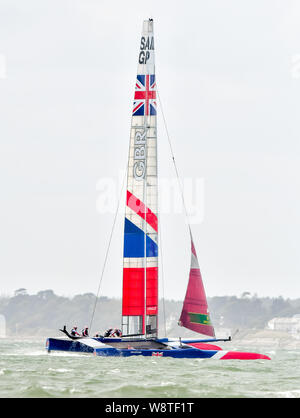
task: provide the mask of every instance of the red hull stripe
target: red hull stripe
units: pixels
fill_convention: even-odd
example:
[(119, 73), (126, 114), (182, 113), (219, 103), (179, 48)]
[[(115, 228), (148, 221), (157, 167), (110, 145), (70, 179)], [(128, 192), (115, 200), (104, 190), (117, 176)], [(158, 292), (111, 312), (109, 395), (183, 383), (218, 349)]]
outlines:
[(205, 343), (187, 343), (187, 345), (191, 346), (198, 349), (205, 350), (218, 350), (216, 351), (222, 350), (222, 348), (216, 345)]
[(235, 359), (240, 360), (251, 360), (262, 359), (269, 360), (271, 359), (267, 356), (262, 354), (246, 352), (242, 352), (228, 351), (224, 356), (219, 359), (224, 360), (231, 360)]
[(131, 192), (127, 191), (127, 198), (126, 202), (127, 206), (131, 209), (142, 218), (145, 219), (148, 224), (157, 232), (158, 230), (158, 221), (157, 216), (138, 199), (134, 196)]

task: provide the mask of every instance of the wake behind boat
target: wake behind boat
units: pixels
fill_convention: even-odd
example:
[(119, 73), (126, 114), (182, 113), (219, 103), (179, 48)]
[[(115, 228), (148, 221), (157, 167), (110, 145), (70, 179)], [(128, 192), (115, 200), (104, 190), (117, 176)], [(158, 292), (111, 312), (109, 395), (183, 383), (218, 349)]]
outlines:
[(188, 285), (179, 321), (179, 325), (210, 338), (203, 339), (171, 339), (158, 337), (158, 198), (157, 175), (157, 96), (154, 51), (153, 20), (143, 21), (132, 115), (127, 177), (127, 189), (124, 234), (122, 314), (122, 337), (75, 337), (68, 333), (65, 327), (61, 330), (68, 338), (47, 338), (46, 347), (49, 352), (55, 350), (93, 353), (98, 356), (115, 356), (119, 357), (140, 356), (152, 356), (182, 358), (195, 358), (234, 359), (270, 359), (262, 354), (231, 351), (226, 351), (212, 343), (231, 340), (217, 339), (211, 320), (195, 247), (190, 226), (189, 230), (191, 246), (191, 261)]

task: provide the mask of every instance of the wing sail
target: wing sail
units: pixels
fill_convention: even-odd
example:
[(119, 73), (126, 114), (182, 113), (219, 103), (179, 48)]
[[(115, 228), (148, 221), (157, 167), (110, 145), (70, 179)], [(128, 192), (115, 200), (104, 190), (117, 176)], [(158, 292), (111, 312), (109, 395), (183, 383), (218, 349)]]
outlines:
[(143, 21), (143, 27), (139, 50), (137, 76), (136, 80), (132, 116), (128, 165), (126, 206), (125, 215), (123, 267), (123, 291), (122, 320), (123, 334), (130, 335), (135, 334), (156, 337), (158, 326), (157, 322), (158, 312), (158, 230), (157, 207), (157, 144), (156, 121), (156, 91), (154, 51), (153, 20)]

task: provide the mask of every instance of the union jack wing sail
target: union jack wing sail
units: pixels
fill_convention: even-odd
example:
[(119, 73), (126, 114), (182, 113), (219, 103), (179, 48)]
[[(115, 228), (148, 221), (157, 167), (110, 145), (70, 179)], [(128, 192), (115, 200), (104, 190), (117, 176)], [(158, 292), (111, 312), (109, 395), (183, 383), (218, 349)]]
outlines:
[(143, 21), (143, 27), (139, 51), (137, 75), (133, 105), (127, 179), (127, 191), (125, 215), (123, 267), (123, 287), (122, 320), (123, 334), (130, 335), (137, 334), (149, 337), (157, 337), (158, 295), (158, 229), (157, 206), (157, 170), (156, 93), (154, 51), (153, 20)]
[[(124, 237), (123, 276), (122, 327), (124, 335), (142, 335), (146, 337), (158, 337), (158, 239), (157, 196), (157, 149), (156, 92), (153, 27), (153, 20), (143, 21), (143, 29), (140, 44), (137, 75), (133, 105), (128, 166)], [(189, 281), (180, 321), (181, 325), (194, 331), (207, 335), (214, 336), (214, 330), (210, 322), (205, 294), (196, 253), (191, 234), (192, 255)]]
[(191, 249), (191, 262), (188, 285), (179, 322), (180, 325), (193, 331), (210, 336), (215, 337), (215, 333), (210, 318), (208, 308), (207, 301), (202, 279), (198, 261), (196, 252), (191, 232), (190, 229)]

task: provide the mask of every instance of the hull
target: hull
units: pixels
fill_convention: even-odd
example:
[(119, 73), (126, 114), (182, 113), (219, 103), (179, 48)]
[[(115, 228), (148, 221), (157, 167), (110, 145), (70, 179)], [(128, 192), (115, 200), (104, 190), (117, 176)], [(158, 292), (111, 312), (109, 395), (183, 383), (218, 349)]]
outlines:
[(260, 359), (269, 360), (271, 359), (267, 356), (256, 353), (243, 352), (239, 352), (219, 350), (205, 350), (193, 348), (184, 349), (156, 350), (134, 350), (124, 349), (120, 350), (113, 348), (109, 348), (105, 349), (94, 349), (94, 355), (105, 357), (130, 357), (134, 356), (155, 357), (187, 358), (202, 359), (229, 360), (256, 360)]
[[(48, 352), (55, 351), (73, 352), (86, 353), (93, 353), (95, 348), (94, 344), (97, 345), (97, 343), (102, 345), (103, 340), (107, 343), (112, 341), (116, 343), (117, 342), (121, 341), (121, 339), (113, 338), (115, 339), (93, 338), (83, 338), (75, 340), (70, 339), (66, 338), (47, 338), (45, 347)], [(91, 345), (91, 341), (96, 342)]]
[(94, 349), (84, 344), (82, 344), (78, 341), (74, 340), (61, 339), (57, 338), (48, 338), (46, 341), (46, 349), (49, 353), (52, 351), (76, 352), (80, 352), (93, 353)]
[(48, 338), (46, 342), (46, 348), (48, 352), (54, 351), (75, 352), (91, 354), (101, 357), (132, 357), (136, 356), (151, 357), (191, 358), (227, 360), (271, 360), (268, 356), (256, 353), (247, 352), (229, 351), (223, 350), (219, 347), (210, 343), (216, 340), (182, 340), (181, 343), (177, 340), (158, 339), (150, 341), (144, 340), (128, 340), (113, 338), (109, 339), (99, 338), (83, 338), (79, 340)]

